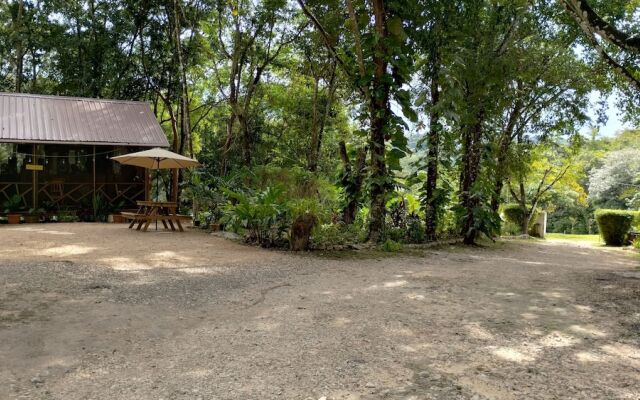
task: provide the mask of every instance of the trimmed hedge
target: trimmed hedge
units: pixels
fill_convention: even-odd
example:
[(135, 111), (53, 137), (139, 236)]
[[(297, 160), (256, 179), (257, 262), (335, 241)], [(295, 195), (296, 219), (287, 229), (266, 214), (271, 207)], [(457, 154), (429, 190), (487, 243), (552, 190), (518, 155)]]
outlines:
[[(503, 205), (502, 210), (506, 220), (511, 223), (516, 225), (519, 229), (522, 225), (525, 217), (526, 211), (521, 208), (520, 204), (511, 203)], [(539, 213), (539, 209), (537, 207), (533, 212), (529, 222), (529, 230), (532, 229), (537, 219)], [(529, 207), (529, 205), (526, 206)]]
[(627, 240), (627, 236), (638, 213), (633, 211), (621, 210), (600, 209), (595, 211), (595, 218), (601, 235), (606, 245), (615, 246), (621, 246), (625, 244)]

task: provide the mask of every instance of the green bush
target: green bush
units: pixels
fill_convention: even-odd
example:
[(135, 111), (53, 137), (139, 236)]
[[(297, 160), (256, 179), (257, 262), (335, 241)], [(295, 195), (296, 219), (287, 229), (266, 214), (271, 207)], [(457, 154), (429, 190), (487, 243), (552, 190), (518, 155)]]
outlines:
[(421, 220), (416, 216), (410, 216), (407, 223), (407, 238), (409, 243), (423, 243), (425, 240), (425, 228)]
[(363, 226), (356, 223), (348, 225), (341, 222), (334, 224), (325, 224), (316, 226), (313, 231), (311, 239), (311, 247), (315, 249), (326, 249), (335, 246), (341, 246), (347, 244), (353, 244), (363, 242), (366, 238), (367, 233)]
[[(520, 204), (510, 203), (512, 204), (506, 204), (502, 206), (502, 212), (507, 222), (514, 225), (518, 227), (520, 231), (523, 224), (523, 221), (526, 215), (526, 210), (523, 209)], [(539, 209), (535, 208), (529, 222), (528, 229), (531, 230), (535, 224), (539, 213)], [(526, 207), (530, 207), (528, 204)]]
[(599, 209), (595, 211), (595, 216), (601, 236), (606, 244), (612, 246), (622, 246), (626, 242), (628, 233), (631, 229), (633, 222), (636, 217), (637, 213), (632, 211), (622, 210)]
[(290, 226), (290, 220), (285, 199), (283, 195), (283, 190), (279, 187), (269, 187), (265, 190), (254, 194), (242, 193), (228, 190), (224, 191), (231, 201), (225, 208), (222, 222), (236, 232), (244, 234), (247, 241), (257, 243), (263, 246), (274, 246), (281, 245), (284, 240), (284, 235)]
[(404, 242), (406, 237), (406, 230), (402, 228), (396, 227), (388, 227), (384, 233), (384, 237), (395, 242)]
[(4, 211), (6, 213), (12, 213), (17, 212), (24, 208), (23, 205), (23, 201), (21, 196), (17, 194), (15, 194), (3, 203)]
[(382, 251), (387, 252), (397, 252), (401, 251), (403, 247), (401, 243), (395, 241), (390, 239), (387, 239), (380, 247)]
[[(58, 222), (77, 222), (80, 220), (77, 215), (75, 211), (71, 210), (65, 210), (67, 211), (62, 211), (58, 212), (57, 219)], [(105, 221), (101, 221), (101, 222), (105, 222), (106, 220)]]
[(290, 216), (292, 220), (304, 215), (312, 215), (321, 222), (326, 222), (328, 216), (328, 212), (318, 200), (311, 198), (305, 198), (292, 200), (288, 203), (288, 211)]

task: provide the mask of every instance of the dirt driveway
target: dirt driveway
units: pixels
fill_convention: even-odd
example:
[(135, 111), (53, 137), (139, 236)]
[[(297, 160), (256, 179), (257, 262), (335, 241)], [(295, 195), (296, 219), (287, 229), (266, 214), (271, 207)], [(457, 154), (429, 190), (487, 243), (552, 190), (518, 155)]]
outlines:
[(300, 255), (257, 249), (194, 231), (178, 234), (130, 232), (123, 225), (53, 224), (0, 228), (0, 399), (522, 399), (639, 399), (640, 389), (640, 257), (629, 252), (550, 242), (503, 242), (489, 248), (443, 248), (390, 257), (373, 253), (344, 253), (340, 256)]

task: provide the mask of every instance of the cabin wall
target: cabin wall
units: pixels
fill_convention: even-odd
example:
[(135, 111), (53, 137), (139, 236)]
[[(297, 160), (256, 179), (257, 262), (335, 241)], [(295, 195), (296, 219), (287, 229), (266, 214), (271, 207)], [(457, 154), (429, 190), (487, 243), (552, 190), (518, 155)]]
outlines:
[[(93, 210), (94, 196), (102, 202), (106, 202), (113, 208), (133, 208), (137, 200), (145, 200), (145, 169), (137, 167), (122, 165), (109, 159), (114, 156), (141, 150), (144, 148), (128, 146), (109, 146), (42, 144), (35, 145), (35, 157), (33, 144), (18, 144), (0, 143), (0, 208), (11, 197), (17, 194), (22, 196), (24, 210), (32, 208), (35, 200), (37, 208), (42, 208), (48, 211), (64, 209), (75, 210), (88, 209)], [(33, 168), (42, 169), (34, 172)]]

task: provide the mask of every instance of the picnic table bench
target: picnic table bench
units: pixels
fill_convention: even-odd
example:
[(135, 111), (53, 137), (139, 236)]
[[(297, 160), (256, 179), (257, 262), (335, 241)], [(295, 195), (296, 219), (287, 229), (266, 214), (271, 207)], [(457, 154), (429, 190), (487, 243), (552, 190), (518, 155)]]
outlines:
[(150, 224), (155, 221), (160, 221), (166, 230), (176, 231), (176, 226), (180, 232), (185, 232), (181, 223), (182, 220), (189, 220), (192, 218), (187, 215), (181, 215), (176, 213), (177, 203), (171, 202), (137, 201), (138, 209), (136, 212), (120, 212), (125, 219), (130, 220), (129, 229), (137, 225), (136, 230), (147, 231)]

